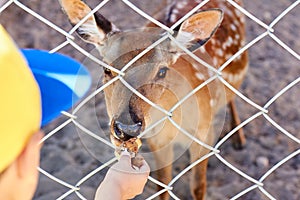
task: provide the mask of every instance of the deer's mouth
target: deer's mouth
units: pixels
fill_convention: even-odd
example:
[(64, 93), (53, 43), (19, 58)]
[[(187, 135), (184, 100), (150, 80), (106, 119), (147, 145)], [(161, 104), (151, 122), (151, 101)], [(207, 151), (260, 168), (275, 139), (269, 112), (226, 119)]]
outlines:
[(111, 131), (114, 136), (115, 137), (123, 141), (126, 141), (136, 137), (141, 133), (142, 129), (142, 122), (137, 122), (136, 124), (128, 125), (122, 123), (118, 121), (114, 120), (112, 123)]
[(132, 119), (132, 116), (128, 117), (128, 115), (122, 115), (118, 116), (115, 116), (111, 121), (110, 129), (111, 135), (110, 135), (112, 143), (114, 144), (117, 149), (125, 150), (126, 149), (130, 152), (137, 153), (142, 144), (141, 141), (138, 136), (143, 132), (144, 127), (144, 123), (136, 117)]
[(112, 133), (110, 137), (112, 142), (116, 148), (116, 151), (119, 155), (120, 153), (120, 152), (126, 149), (127, 149), (128, 152), (137, 154), (139, 149), (140, 148), (142, 144), (141, 140), (137, 137), (130, 138), (129, 140), (124, 141), (120, 139), (113, 134)]

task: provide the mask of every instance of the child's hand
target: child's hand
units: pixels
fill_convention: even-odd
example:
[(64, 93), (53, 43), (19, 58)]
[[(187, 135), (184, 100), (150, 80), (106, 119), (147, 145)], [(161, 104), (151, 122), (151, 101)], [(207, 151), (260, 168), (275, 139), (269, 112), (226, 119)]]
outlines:
[(107, 199), (105, 200), (112, 199), (130, 199), (143, 192), (143, 190), (150, 172), (150, 169), (148, 165), (145, 160), (142, 160), (142, 165), (139, 167), (134, 167), (132, 166), (130, 154), (127, 152), (123, 152), (119, 161), (110, 168), (105, 178), (99, 187), (96, 194), (96, 200)]

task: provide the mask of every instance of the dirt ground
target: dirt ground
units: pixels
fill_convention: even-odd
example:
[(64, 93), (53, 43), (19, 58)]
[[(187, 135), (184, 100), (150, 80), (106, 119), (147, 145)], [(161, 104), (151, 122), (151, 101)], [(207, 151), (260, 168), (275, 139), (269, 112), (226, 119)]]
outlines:
[[(41, 167), (54, 176), (70, 184), (74, 185), (82, 178), (102, 164), (113, 157), (113, 150), (98, 142), (85, 134), (70, 123), (45, 142), (42, 152)], [(240, 91), (257, 104), (262, 106), (288, 84), (300, 76), (300, 63), (298, 59), (290, 54), (268, 35), (249, 49), (250, 63), (249, 71)], [(244, 149), (237, 151), (231, 145), (230, 141), (225, 142), (220, 148), (222, 157), (233, 165), (253, 178), (258, 179), (264, 175), (270, 168), (290, 154), (300, 148), (300, 144), (290, 139), (268, 122), (264, 117), (260, 116), (244, 127), (247, 143)], [(0, 14), (0, 22), (5, 27), (21, 48), (34, 48), (50, 50), (56, 47), (65, 41), (65, 37), (29, 14), (13, 3)], [(207, 199), (214, 200), (229, 199), (252, 184), (219, 161), (215, 156), (209, 159)], [(300, 200), (300, 156), (297, 155), (272, 173), (264, 182), (264, 188), (277, 199), (284, 200)], [(298, 84), (280, 97), (270, 106), (268, 115), (278, 124), (299, 139), (300, 119), (300, 88)], [(276, 36), (299, 55), (300, 51), (300, 40), (298, 39), (300, 31), (300, 4), (280, 20), (274, 27)], [(131, 10), (122, 1), (112, 0), (99, 11), (123, 30), (140, 27), (147, 21)], [(108, 122), (101, 94), (99, 96), (86, 104), (78, 114), (78, 121), (90, 130), (105, 137), (99, 127), (106, 131)], [(295, 1), (291, 0), (279, 1), (265, 0), (245, 1), (245, 8), (263, 22), (269, 24), (290, 5)], [(72, 28), (62, 12), (57, 1), (20, 0), (20, 2), (63, 29), (68, 31)], [(34, 200), (47, 200), (56, 199), (70, 189), (57, 183), (41, 174), (38, 188)], [(102, 68), (91, 63), (84, 55), (69, 45), (58, 51), (72, 57), (85, 64), (90, 70), (94, 79), (92, 91), (96, 89)], [(96, 188), (108, 169), (104, 169), (80, 185), (80, 193), (87, 199), (93, 199)], [(181, 199), (191, 199), (189, 192), (189, 172), (175, 183), (173, 192)], [(257, 110), (238, 97), (236, 100), (240, 116), (243, 121), (255, 114)], [(247, 40), (251, 41), (266, 30), (247, 17)], [(133, 2), (150, 15), (158, 10), (159, 1), (134, 0)], [(177, 174), (188, 166), (189, 155), (185, 154), (175, 162), (173, 174)], [(258, 188), (239, 198), (245, 200), (261, 200), (268, 199)], [(143, 194), (135, 199), (145, 199), (155, 193), (155, 185), (149, 181)], [(43, 129), (48, 133), (68, 118), (61, 117)], [(94, 46), (87, 45), (76, 37), (76, 42), (89, 52)], [(222, 131), (227, 133), (231, 129), (227, 119)], [(100, 1), (92, 0), (86, 0), (91, 7), (95, 6)], [(64, 199), (80, 199), (76, 194), (72, 193)], [(0, 0), (0, 7), (5, 4), (7, 0)]]

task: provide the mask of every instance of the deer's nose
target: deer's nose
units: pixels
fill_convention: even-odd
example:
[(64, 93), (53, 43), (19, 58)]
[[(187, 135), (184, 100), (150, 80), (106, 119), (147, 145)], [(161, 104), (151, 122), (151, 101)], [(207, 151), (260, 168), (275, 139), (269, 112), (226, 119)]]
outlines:
[(114, 134), (117, 138), (121, 140), (126, 141), (132, 138), (137, 137), (141, 132), (142, 128), (142, 124), (143, 123), (139, 122), (135, 124), (131, 125), (124, 124), (118, 121), (115, 121), (113, 125), (113, 128)]

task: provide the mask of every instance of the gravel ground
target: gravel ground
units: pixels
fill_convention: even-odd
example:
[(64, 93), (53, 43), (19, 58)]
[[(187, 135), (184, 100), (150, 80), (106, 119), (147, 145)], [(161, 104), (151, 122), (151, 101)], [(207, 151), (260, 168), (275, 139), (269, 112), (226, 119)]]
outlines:
[[(69, 124), (45, 142), (42, 152), (41, 168), (70, 184), (75, 184), (83, 177), (106, 161), (114, 157), (111, 149), (100, 144), (84, 134), (72, 124)], [(249, 72), (240, 91), (259, 105), (263, 105), (281, 89), (300, 76), (299, 61), (268, 36), (250, 48), (250, 65)], [(248, 140), (245, 149), (238, 151), (234, 150), (229, 141), (221, 145), (221, 154), (227, 161), (257, 180), (273, 166), (300, 147), (298, 143), (294, 142), (269, 123), (265, 118), (261, 116), (245, 126), (244, 131)], [(65, 38), (15, 5), (11, 5), (0, 14), (0, 23), (4, 25), (20, 47), (25, 48), (37, 48), (51, 50), (63, 42)], [(213, 156), (209, 161), (208, 178), (208, 199), (215, 200), (228, 199), (251, 185), (251, 183), (234, 172)], [(264, 182), (264, 188), (277, 199), (288, 200), (300, 200), (300, 156), (298, 155), (286, 163), (269, 176)], [(280, 125), (299, 139), (300, 117), (299, 85), (296, 85), (271, 105), (269, 109), (269, 116)], [(299, 34), (300, 30), (300, 7), (299, 5), (274, 26), (276, 36), (291, 48), (299, 54), (300, 46)], [(100, 128), (107, 130), (107, 118), (101, 95), (85, 105), (78, 115), (78, 122), (98, 134), (103, 134)], [(145, 23), (144, 19), (128, 9), (121, 1), (113, 0), (103, 7), (101, 12), (121, 28), (129, 28), (138, 27)], [(295, 1), (290, 0), (282, 1), (262, 0), (245, 1), (245, 8), (266, 24), (271, 23), (281, 12)], [(65, 30), (70, 30), (71, 26), (61, 11), (57, 1), (22, 0), (20, 1), (41, 15)], [(41, 174), (38, 188), (34, 200), (48, 200), (55, 199), (67, 192), (68, 188), (57, 183)], [(80, 187), (80, 192), (86, 199), (92, 199), (96, 188), (103, 178), (107, 169), (104, 169), (85, 182)], [(174, 186), (174, 192), (182, 199), (190, 199), (188, 187), (189, 175), (185, 174)], [(254, 108), (240, 99), (236, 100), (241, 119), (245, 120), (257, 112)], [(247, 18), (247, 35), (249, 41), (266, 31), (251, 20)], [(134, 0), (133, 2), (148, 13), (152, 14), (157, 10), (156, 6), (159, 1)], [(88, 62), (83, 55), (70, 46), (60, 49), (60, 52), (71, 56), (82, 62)], [(240, 199), (251, 200), (269, 199), (256, 189), (241, 197)], [(186, 154), (175, 162), (174, 174), (178, 173), (188, 165), (188, 155)], [(96, 87), (100, 72), (99, 67), (92, 64), (86, 64), (91, 71), (94, 79), (93, 91)], [(144, 199), (155, 192), (155, 185), (149, 182), (143, 194), (135, 199)], [(48, 133), (67, 119), (63, 116), (43, 129)], [(94, 47), (85, 44), (78, 39), (77, 42), (88, 51)], [(79, 199), (74, 193), (64, 199)], [(92, 6), (96, 5), (98, 1), (92, 0), (86, 0)], [(226, 124), (223, 131), (227, 132), (232, 128)], [(0, 6), (6, 2), (1, 0)]]

